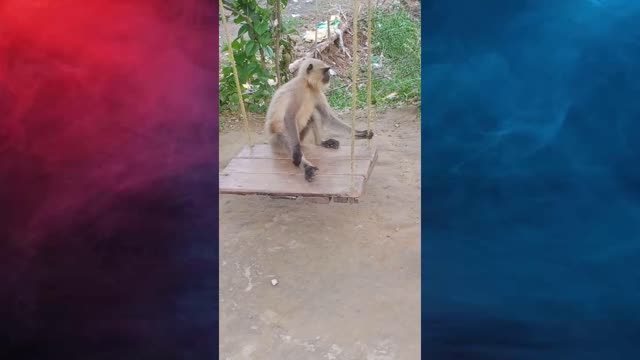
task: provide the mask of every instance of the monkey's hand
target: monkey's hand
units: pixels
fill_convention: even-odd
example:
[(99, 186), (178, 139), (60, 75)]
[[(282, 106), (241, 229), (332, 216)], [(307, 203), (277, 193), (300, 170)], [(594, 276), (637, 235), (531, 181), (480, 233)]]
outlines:
[(309, 182), (313, 181), (314, 176), (316, 171), (320, 169), (319, 168), (315, 166), (308, 165), (304, 165), (305, 176), (305, 180), (306, 180)]
[(356, 131), (355, 137), (358, 139), (371, 139), (373, 136), (373, 131), (369, 130), (358, 130), (360, 131)]

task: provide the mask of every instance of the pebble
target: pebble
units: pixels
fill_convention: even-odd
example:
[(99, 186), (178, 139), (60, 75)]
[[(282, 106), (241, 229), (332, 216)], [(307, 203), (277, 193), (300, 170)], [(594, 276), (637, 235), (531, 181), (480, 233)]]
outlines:
[(278, 284), (278, 280), (276, 279), (272, 279), (271, 282), (273, 286), (276, 286)]

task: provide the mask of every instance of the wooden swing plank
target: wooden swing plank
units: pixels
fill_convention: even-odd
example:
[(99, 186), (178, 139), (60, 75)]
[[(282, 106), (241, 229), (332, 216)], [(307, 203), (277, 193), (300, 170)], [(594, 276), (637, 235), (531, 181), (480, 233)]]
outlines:
[(361, 145), (354, 148), (354, 161), (353, 184), (352, 189), (351, 160), (351, 146), (344, 146), (339, 149), (327, 149), (315, 146), (303, 145), (303, 151), (306, 157), (319, 167), (313, 182), (307, 182), (302, 171), (294, 166), (286, 153), (273, 151), (269, 144), (258, 144), (251, 147), (245, 146), (235, 158), (231, 160), (219, 176), (219, 188), (221, 194), (251, 195), (265, 195), (274, 198), (285, 198), (292, 199), (303, 198), (310, 199), (315, 202), (327, 202), (332, 199), (337, 202), (357, 202), (357, 198), (363, 194), (366, 182), (370, 176), (377, 158), (377, 151), (374, 147), (370, 148)]
[[(303, 150), (305, 157), (311, 161), (318, 159), (345, 160), (351, 161), (351, 149), (349, 144), (341, 144), (340, 149), (327, 149), (322, 147), (316, 146), (303, 145)], [(290, 156), (284, 152), (279, 151), (274, 152), (269, 144), (257, 144), (252, 148), (246, 145), (235, 158), (266, 159), (277, 159), (290, 160)], [(373, 152), (375, 152), (374, 148), (369, 149), (366, 145), (357, 145), (354, 149), (354, 159), (358, 159), (371, 160)]]
[[(268, 174), (301, 175), (301, 170), (293, 165), (291, 160), (279, 159), (268, 159), (260, 158), (256, 159), (240, 158), (234, 158), (223, 171), (224, 174), (241, 173)], [(311, 160), (320, 169), (317, 173), (317, 177), (325, 174), (338, 175), (351, 175), (351, 166), (350, 161), (331, 161), (334, 159), (323, 159)], [(354, 174), (367, 174), (371, 162), (368, 160), (361, 159), (359, 160), (354, 160)]]
[(303, 174), (292, 175), (282, 174), (270, 174), (232, 173), (234, 174), (222, 175), (220, 179), (220, 186), (226, 193), (249, 194), (284, 196), (314, 196), (318, 197), (333, 196), (349, 197), (352, 196), (358, 197), (361, 193), (364, 177), (360, 175), (354, 176), (355, 193), (350, 192), (350, 175), (317, 175), (313, 182), (310, 183), (305, 180)]

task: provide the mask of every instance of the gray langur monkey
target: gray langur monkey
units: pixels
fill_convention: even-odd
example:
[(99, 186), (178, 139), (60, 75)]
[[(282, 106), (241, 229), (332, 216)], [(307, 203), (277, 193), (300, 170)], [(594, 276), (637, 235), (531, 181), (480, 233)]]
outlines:
[[(285, 148), (291, 157), (295, 166), (304, 170), (306, 181), (312, 181), (318, 168), (306, 159), (301, 149), (301, 143), (311, 130), (314, 134), (315, 145), (338, 150), (340, 143), (334, 139), (323, 140), (322, 127), (326, 125), (332, 126), (343, 132), (350, 134), (352, 130), (350, 126), (340, 120), (333, 112), (324, 93), (328, 86), (330, 78), (330, 67), (321, 60), (312, 58), (302, 58), (291, 64), (290, 69), (293, 73), (297, 69), (296, 76), (277, 90), (270, 103), (266, 116), (265, 130), (271, 137), (272, 146)], [(355, 132), (355, 139), (372, 139), (373, 131), (359, 130)]]

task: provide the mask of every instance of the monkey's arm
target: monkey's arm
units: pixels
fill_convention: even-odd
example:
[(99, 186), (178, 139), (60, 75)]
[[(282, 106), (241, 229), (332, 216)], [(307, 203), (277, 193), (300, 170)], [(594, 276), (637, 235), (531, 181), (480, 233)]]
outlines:
[[(329, 104), (319, 104), (316, 108), (318, 112), (323, 119), (325, 124), (341, 130), (347, 133), (351, 133), (352, 127), (341, 120), (336, 116), (328, 105)], [(373, 132), (365, 130), (355, 130), (355, 138), (360, 139), (371, 139), (373, 136)]]
[(308, 181), (312, 181), (316, 171), (319, 170), (318, 167), (314, 166), (311, 162), (307, 160), (302, 152), (298, 128), (298, 121), (292, 111), (288, 111), (284, 116), (285, 134), (285, 138), (289, 145), (293, 162), (294, 165), (303, 169), (305, 173), (305, 179)]
[(284, 120), (283, 120), (285, 129), (284, 133), (293, 158), (293, 162), (295, 166), (301, 166), (302, 155), (300, 145), (300, 139), (296, 120), (294, 115), (291, 111), (287, 111), (284, 116)]

